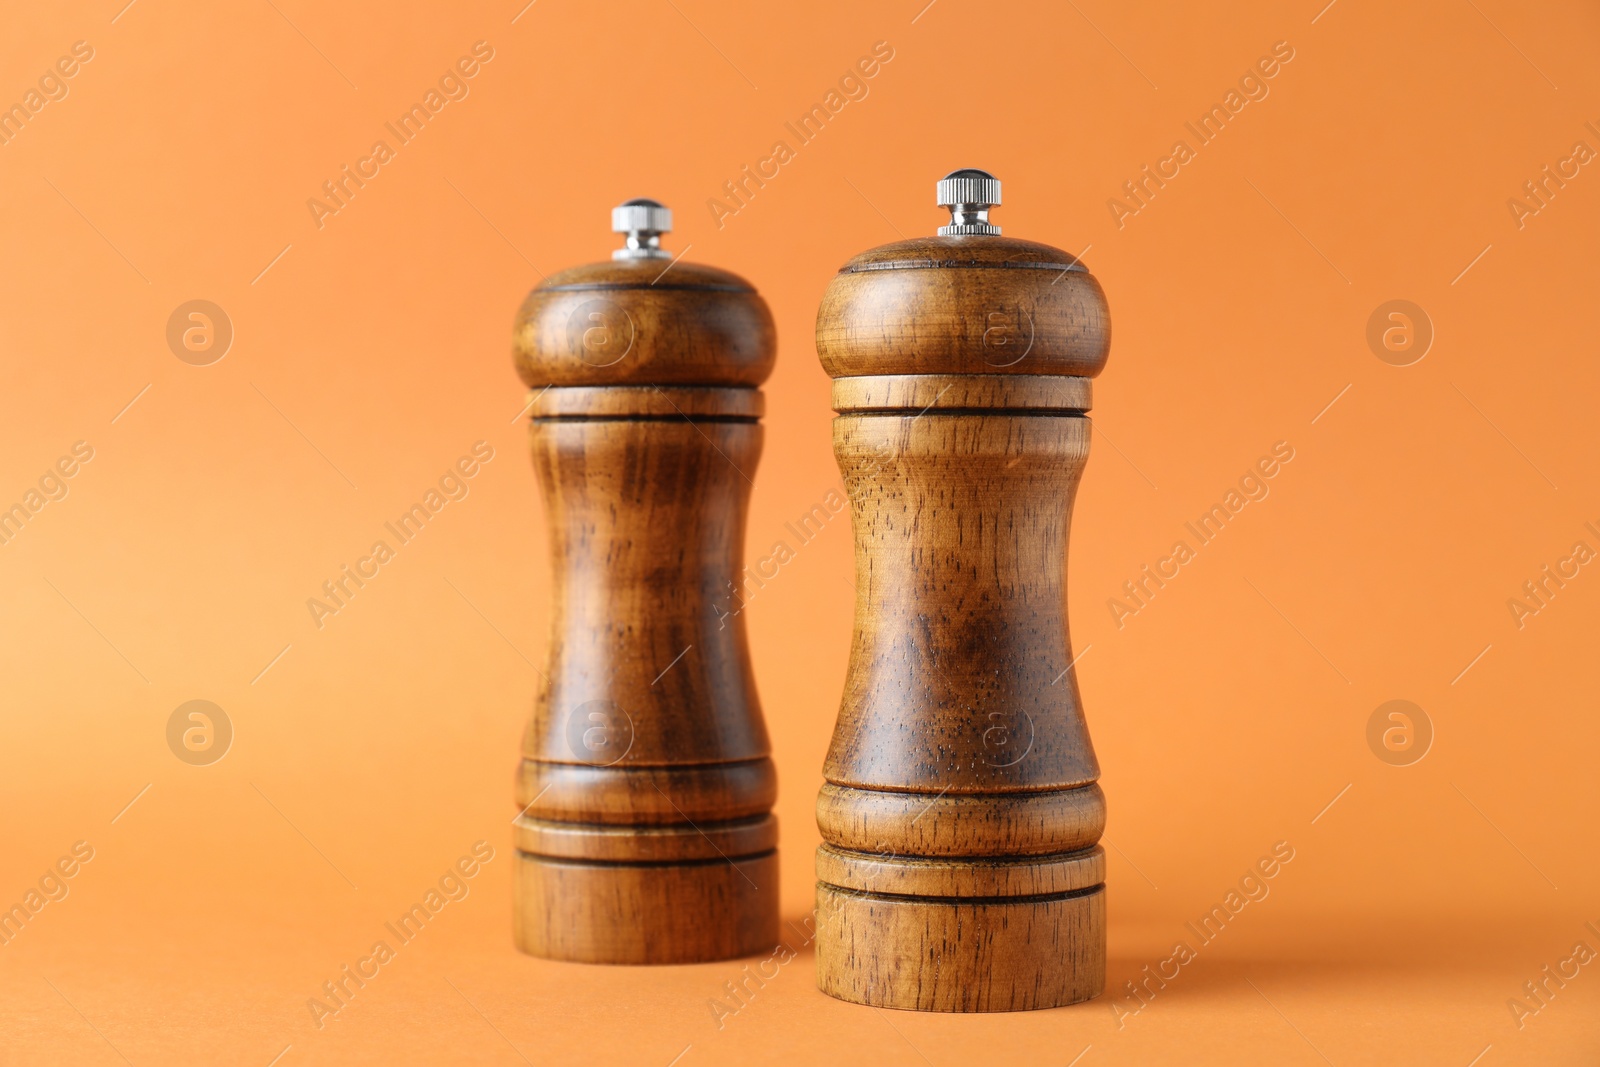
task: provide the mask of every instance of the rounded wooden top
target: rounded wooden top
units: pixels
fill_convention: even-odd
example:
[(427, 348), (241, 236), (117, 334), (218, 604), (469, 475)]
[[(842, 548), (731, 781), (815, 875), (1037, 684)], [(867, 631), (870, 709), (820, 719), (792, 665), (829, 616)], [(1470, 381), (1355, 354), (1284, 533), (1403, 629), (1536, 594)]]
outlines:
[(532, 389), (554, 386), (660, 385), (759, 386), (772, 371), (776, 353), (776, 328), (766, 303), (747, 281), (735, 274), (714, 267), (656, 258), (596, 262), (554, 274), (531, 291), (515, 317), (513, 355), (520, 378)]
[(1105, 296), (1097, 281), (1073, 255), (1048, 245), (995, 235), (917, 237), (870, 250), (851, 259), (827, 286), (818, 315), (815, 341), (824, 369), (834, 378), (868, 375), (993, 374), (1092, 377), (1103, 369), (1109, 350), (1110, 322)]

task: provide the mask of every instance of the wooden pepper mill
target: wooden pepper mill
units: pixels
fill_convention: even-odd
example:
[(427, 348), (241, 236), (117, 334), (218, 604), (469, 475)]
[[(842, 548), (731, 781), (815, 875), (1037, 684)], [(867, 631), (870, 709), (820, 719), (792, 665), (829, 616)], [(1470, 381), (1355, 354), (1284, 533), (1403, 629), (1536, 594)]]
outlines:
[(830, 282), (818, 313), (817, 346), (823, 367), (833, 377), (834, 447), (852, 505), (857, 597), (849, 671), (818, 801), (817, 969), (820, 989), (847, 1002), (944, 1012), (1042, 1009), (1085, 1000), (1103, 991), (1105, 962), (1104, 800), (1075, 680), (1065, 609), (1065, 566), (1072, 499), (1090, 447), (1090, 382), (1108, 358), (1109, 318), (1102, 288), (1074, 256), (1047, 245), (1002, 237), (987, 215), (1000, 201), (1000, 182), (981, 170), (959, 170), (938, 183), (938, 202), (953, 214), (938, 236), (901, 241), (857, 255)]
[(531, 390), (531, 446), (549, 523), (555, 589), (546, 677), (526, 731), (517, 792), (514, 940), (524, 952), (557, 959), (609, 963), (676, 963), (721, 959), (772, 948), (778, 938), (776, 775), (752, 677), (743, 618), (729, 602), (742, 562), (748, 497), (762, 444), (763, 383), (775, 363), (775, 329), (767, 304), (745, 280), (727, 271), (676, 261), (659, 246), (672, 221), (668, 208), (641, 198), (613, 210), (613, 229), (628, 236), (611, 261), (561, 271), (532, 290), (517, 316), (513, 347), (518, 373)]

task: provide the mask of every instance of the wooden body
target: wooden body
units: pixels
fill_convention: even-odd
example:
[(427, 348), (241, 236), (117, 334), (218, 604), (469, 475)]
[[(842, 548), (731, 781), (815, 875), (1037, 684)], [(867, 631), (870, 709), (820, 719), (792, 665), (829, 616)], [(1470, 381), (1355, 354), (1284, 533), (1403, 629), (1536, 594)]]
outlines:
[(729, 606), (729, 591), (740, 576), (749, 490), (762, 445), (760, 381), (771, 371), (774, 331), (765, 305), (743, 280), (718, 270), (681, 264), (656, 286), (663, 263), (614, 262), (557, 274), (531, 293), (516, 330), (519, 372), (534, 389), (530, 439), (549, 524), (554, 590), (546, 676), (527, 730), (517, 786), (515, 941), (534, 955), (597, 963), (671, 963), (719, 959), (771, 948), (777, 937), (776, 778), (750, 669), (743, 619)]
[(818, 350), (834, 381), (834, 448), (851, 502), (856, 545), (856, 610), (850, 664), (818, 806), (818, 980), (823, 992), (858, 1003), (927, 1010), (997, 1011), (1048, 1007), (1088, 999), (1104, 988), (1104, 799), (1078, 693), (1065, 611), (1067, 539), (1073, 496), (1089, 452), (1089, 380), (1104, 364), (1110, 327), (1099, 285), (1065, 252), (993, 235), (904, 241), (857, 257), (830, 285), (818, 319)]

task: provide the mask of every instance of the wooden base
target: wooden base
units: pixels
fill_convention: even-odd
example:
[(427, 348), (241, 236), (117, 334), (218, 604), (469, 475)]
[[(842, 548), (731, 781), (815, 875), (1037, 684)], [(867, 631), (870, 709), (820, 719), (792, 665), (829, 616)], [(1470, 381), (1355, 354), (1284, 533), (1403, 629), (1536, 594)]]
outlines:
[[(853, 854), (824, 846), (818, 852), (818, 875), (856, 884), (847, 888), (823, 880), (817, 884), (817, 964), (819, 989), (839, 999), (874, 1006), (926, 1011), (989, 1012), (1041, 1009), (1076, 1003), (1101, 994), (1105, 983), (1106, 942), (1104, 860), (1100, 847), (1072, 855), (986, 863), (956, 860), (922, 860)], [(874, 891), (881, 886), (964, 895), (903, 895)], [(1023, 887), (1045, 885), (1059, 891), (1028, 894)]]
[(613, 964), (664, 964), (705, 962), (770, 951), (778, 943), (778, 857), (775, 851), (730, 860), (714, 859), (683, 863), (600, 863), (551, 858), (518, 851), (514, 868), (514, 938), (518, 949), (536, 956), (567, 961)]

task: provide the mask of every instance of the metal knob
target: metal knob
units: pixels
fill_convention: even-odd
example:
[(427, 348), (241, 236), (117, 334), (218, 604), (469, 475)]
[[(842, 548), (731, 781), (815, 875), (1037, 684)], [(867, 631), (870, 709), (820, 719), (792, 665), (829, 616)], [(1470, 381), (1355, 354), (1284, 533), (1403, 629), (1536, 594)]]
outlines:
[(670, 253), (660, 247), (660, 237), (672, 229), (672, 211), (654, 199), (634, 198), (612, 210), (612, 230), (626, 235), (624, 246), (613, 251), (613, 260), (654, 259), (670, 259)]
[(952, 172), (937, 182), (937, 204), (951, 210), (951, 223), (938, 229), (939, 236), (962, 235), (1000, 235), (1000, 227), (989, 223), (988, 212), (990, 208), (1001, 204), (1001, 182), (992, 175), (980, 169), (965, 168)]

